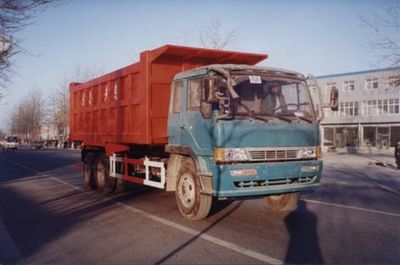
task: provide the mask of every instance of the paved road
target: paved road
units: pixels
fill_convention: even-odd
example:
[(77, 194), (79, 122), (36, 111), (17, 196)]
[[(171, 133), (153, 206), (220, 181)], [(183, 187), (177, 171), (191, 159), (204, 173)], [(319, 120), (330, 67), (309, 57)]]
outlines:
[(364, 156), (328, 154), (326, 158), (323, 185), (314, 192), (303, 195), (298, 211), (286, 216), (270, 213), (263, 199), (258, 199), (228, 203), (205, 220), (194, 222), (185, 221), (179, 214), (173, 194), (154, 189), (136, 186), (130, 186), (127, 192), (106, 198), (92, 191), (82, 191), (81, 171), (75, 166), (79, 159), (79, 153), (71, 151), (21, 151), (0, 153), (0, 264), (18, 263), (39, 264), (138, 264), (169, 264), (271, 264), (292, 263), (359, 264), (400, 264), (400, 172), (389, 167), (376, 166), (373, 159)]

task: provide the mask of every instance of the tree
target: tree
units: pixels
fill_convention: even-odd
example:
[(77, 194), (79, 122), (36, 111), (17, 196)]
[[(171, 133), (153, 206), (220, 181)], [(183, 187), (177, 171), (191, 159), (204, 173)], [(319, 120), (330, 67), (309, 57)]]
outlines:
[(213, 21), (200, 30), (200, 34), (199, 36), (201, 45), (206, 48), (219, 49), (223, 49), (230, 45), (234, 42), (237, 37), (237, 33), (239, 28), (237, 27), (224, 33), (223, 25), (222, 20), (218, 17)]
[[(21, 50), (18, 39), (14, 38), (14, 34), (29, 24), (34, 16), (36, 12), (39, 8), (57, 0), (0, 0), (0, 86), (4, 88), (9, 76), (9, 71), (12, 64), (11, 57)], [(4, 96), (0, 90), (0, 98)]]
[(5, 130), (4, 132), (1, 128), (0, 131), (0, 140), (4, 139), (6, 135)]
[[(367, 37), (367, 44), (372, 52), (379, 57), (378, 63), (388, 64), (393, 67), (400, 67), (400, 0), (395, 0), (397, 1), (386, 2), (381, 13), (374, 13), (369, 16), (361, 16), (361, 20), (366, 27), (370, 30), (370, 34)], [(398, 78), (392, 78), (394, 83), (388, 85), (395, 87), (400, 87), (400, 68), (396, 75)]]
[(10, 125), (11, 123), (11, 134), (20, 136), (29, 141), (30, 140), (38, 139), (40, 137), (40, 133), (41, 125), (44, 120), (46, 112), (45, 107), (45, 102), (42, 95), (38, 90), (34, 90), (16, 106), (10, 118), (11, 118)]

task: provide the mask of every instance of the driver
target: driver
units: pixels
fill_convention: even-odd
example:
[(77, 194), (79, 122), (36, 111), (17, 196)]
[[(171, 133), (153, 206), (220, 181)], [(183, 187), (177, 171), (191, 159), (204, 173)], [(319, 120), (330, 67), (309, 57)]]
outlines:
[(278, 98), (281, 106), (281, 99), (280, 101), (281, 93), (281, 87), (279, 83), (280, 82), (274, 82), (269, 86), (267, 85), (264, 87), (265, 95), (264, 99), (262, 100), (261, 109), (262, 113), (268, 114), (269, 115), (273, 115), (277, 107)]

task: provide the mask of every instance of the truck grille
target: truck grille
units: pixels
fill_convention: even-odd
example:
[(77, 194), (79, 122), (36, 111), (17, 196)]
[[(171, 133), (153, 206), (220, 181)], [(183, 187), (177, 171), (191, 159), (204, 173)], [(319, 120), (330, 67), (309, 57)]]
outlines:
[(288, 178), (277, 179), (271, 180), (262, 180), (240, 181), (234, 181), (234, 183), (235, 187), (240, 188), (252, 188), (256, 187), (277, 186), (289, 185), (298, 184), (308, 184), (312, 183), (316, 180), (317, 176), (310, 176), (310, 177)]
[(287, 160), (298, 160), (297, 155), (300, 148), (292, 149), (278, 149), (258, 148), (256, 149), (247, 149), (248, 154), (251, 161), (268, 161)]

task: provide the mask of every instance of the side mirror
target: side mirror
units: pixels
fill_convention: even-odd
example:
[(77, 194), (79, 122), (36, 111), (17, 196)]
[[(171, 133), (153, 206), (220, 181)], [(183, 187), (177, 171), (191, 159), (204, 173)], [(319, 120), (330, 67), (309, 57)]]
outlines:
[(332, 88), (330, 92), (330, 104), (329, 104), (332, 111), (338, 111), (339, 102), (338, 104), (338, 102), (339, 92), (337, 88)]
[[(319, 112), (318, 110), (319, 116), (317, 122), (320, 123), (324, 118), (323, 100), (321, 90), (318, 82), (315, 77), (311, 74), (309, 74), (306, 79), (307, 84), (309, 88), (312, 87), (316, 88), (315, 89), (315, 92), (317, 95), (315, 99), (317, 99), (319, 103)], [(313, 99), (311, 95), (312, 93), (312, 91), (308, 91), (310, 92), (311, 99)]]

